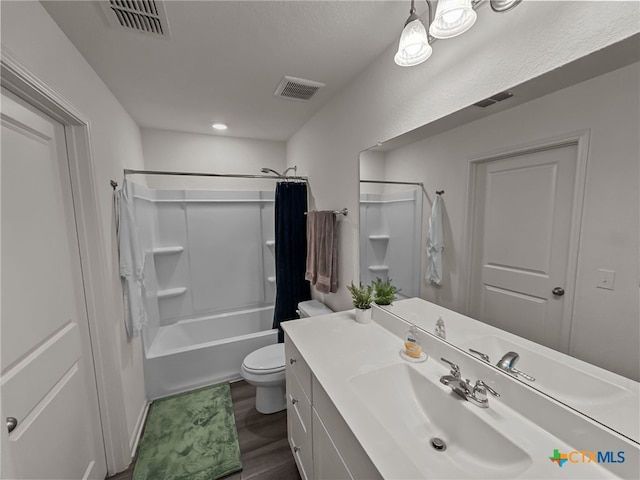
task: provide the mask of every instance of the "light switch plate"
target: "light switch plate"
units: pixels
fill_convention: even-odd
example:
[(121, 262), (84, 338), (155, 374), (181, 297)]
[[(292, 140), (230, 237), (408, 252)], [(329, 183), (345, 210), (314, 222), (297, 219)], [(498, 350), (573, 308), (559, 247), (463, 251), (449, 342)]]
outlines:
[(597, 272), (597, 288), (612, 290), (614, 289), (615, 275), (615, 271), (600, 269)]

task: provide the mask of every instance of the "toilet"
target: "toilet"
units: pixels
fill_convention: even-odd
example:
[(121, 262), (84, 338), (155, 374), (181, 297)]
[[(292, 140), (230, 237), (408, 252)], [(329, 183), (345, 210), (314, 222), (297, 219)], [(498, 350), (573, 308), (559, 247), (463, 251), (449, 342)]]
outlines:
[[(275, 413), (286, 408), (285, 374), (285, 352), (283, 343), (279, 343), (260, 348), (246, 356), (241, 367), (241, 375), (248, 383), (256, 387), (256, 408), (258, 412), (265, 414)], [(312, 317), (332, 313), (334, 312), (318, 300), (309, 300), (298, 304), (298, 311), (300, 318)]]

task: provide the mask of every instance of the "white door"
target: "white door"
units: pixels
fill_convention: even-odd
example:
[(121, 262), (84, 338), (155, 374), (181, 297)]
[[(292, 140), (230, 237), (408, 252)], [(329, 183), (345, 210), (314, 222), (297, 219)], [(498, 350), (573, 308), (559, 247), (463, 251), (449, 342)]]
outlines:
[(470, 316), (492, 325), (560, 351), (568, 351), (568, 331), (570, 327), (570, 308), (564, 308), (568, 297), (564, 292), (571, 288), (567, 281), (578, 148), (577, 143), (503, 158), (480, 164), (477, 169), (475, 197)]
[[(3, 90), (1, 109), (1, 234), (0, 387), (2, 423), (2, 459), (0, 475), (3, 479), (58, 479), (105, 478), (106, 470), (80, 264), (64, 130), (62, 125)], [(3, 422), (13, 416), (18, 424), (9, 434)]]

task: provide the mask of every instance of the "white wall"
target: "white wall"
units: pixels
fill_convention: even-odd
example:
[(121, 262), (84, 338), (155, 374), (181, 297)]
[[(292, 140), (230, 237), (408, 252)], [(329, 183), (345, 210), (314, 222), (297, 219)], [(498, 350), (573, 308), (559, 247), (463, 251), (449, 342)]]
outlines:
[(124, 330), (122, 293), (119, 276), (112, 201), (112, 191), (108, 180), (113, 179), (121, 183), (123, 168), (143, 168), (143, 162), (141, 141), (139, 128), (80, 54), (54, 22), (38, 1), (20, 2), (2, 1), (2, 47), (11, 53), (39, 79), (68, 100), (81, 114), (90, 120), (91, 149), (95, 167), (95, 184), (99, 190), (99, 219), (108, 251), (95, 253), (108, 259), (108, 275), (111, 281), (108, 290), (104, 292), (112, 309), (106, 314), (110, 323), (111, 338), (105, 340), (117, 351), (122, 389), (114, 389), (113, 394), (123, 396), (129, 442), (133, 446), (136, 429), (146, 405), (142, 376), (142, 358), (139, 338), (129, 341)]
[[(351, 212), (358, 212), (358, 163), (359, 151), (457, 111), (477, 101), (542, 74), (638, 32), (639, 5), (635, 2), (523, 2), (513, 11), (501, 15), (492, 13), (486, 1), (479, 7), (477, 24), (461, 37), (436, 42), (432, 57), (422, 65), (408, 69), (396, 66), (393, 61), (396, 45), (392, 45), (346, 88), (307, 122), (287, 143), (287, 163), (299, 166), (299, 173), (310, 177), (313, 208), (326, 209), (348, 207)], [(358, 278), (358, 219), (350, 215), (341, 221), (340, 239), (339, 292), (334, 295), (316, 295), (336, 310), (351, 308), (350, 296), (345, 286)]]
[[(636, 380), (640, 379), (640, 331), (638, 303), (638, 259), (640, 225), (637, 220), (639, 193), (638, 177), (640, 150), (638, 135), (640, 128), (640, 71), (637, 63), (466, 125), (387, 153), (386, 180), (409, 178), (424, 182), (426, 189), (432, 196), (436, 189), (444, 189), (446, 247), (443, 254), (444, 284), (439, 289), (423, 282), (421, 297), (463, 313), (466, 309), (465, 281), (468, 271), (465, 267), (466, 212), (469, 160), (494, 152), (537, 142), (568, 133), (589, 129), (590, 133), (584, 208), (580, 235), (577, 282), (568, 279), (567, 288), (575, 289), (575, 307), (572, 325), (570, 354)], [(615, 289), (611, 291), (595, 288), (597, 268), (616, 271)], [(422, 277), (426, 268), (426, 258), (422, 258)], [(424, 245), (427, 232), (422, 232)]]
[[(153, 129), (142, 129), (142, 139), (146, 170), (186, 171), (216, 173), (235, 173), (261, 175), (261, 167), (271, 168), (282, 173), (286, 167), (286, 147), (284, 142), (236, 138), (219, 135), (205, 135)], [(153, 188), (239, 189), (275, 189), (275, 180), (190, 177), (148, 176), (148, 185)], [(130, 177), (136, 181), (140, 175)]]
[[(385, 159), (386, 159), (385, 154), (386, 153), (372, 150), (368, 150), (361, 153), (359, 166), (360, 170), (360, 180), (379, 180), (385, 178), (385, 170), (386, 166)], [(383, 184), (360, 183), (360, 193), (385, 193), (385, 185)]]

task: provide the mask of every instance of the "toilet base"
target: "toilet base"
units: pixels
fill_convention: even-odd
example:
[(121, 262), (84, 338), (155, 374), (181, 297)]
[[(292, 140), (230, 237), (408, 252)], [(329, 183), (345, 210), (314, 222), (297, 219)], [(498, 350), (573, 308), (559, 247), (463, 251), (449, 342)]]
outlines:
[(286, 393), (285, 384), (275, 386), (265, 387), (256, 386), (256, 407), (257, 411), (263, 414), (272, 414), (286, 409)]

